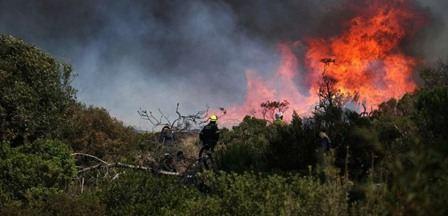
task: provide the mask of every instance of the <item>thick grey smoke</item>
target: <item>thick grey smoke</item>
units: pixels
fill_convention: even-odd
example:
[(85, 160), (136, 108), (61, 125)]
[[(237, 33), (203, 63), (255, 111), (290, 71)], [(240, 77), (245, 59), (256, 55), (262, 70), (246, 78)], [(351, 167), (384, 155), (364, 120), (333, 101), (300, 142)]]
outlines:
[[(37, 1), (25, 0), (0, 0), (0, 33), (11, 34), (32, 43), (74, 66), (74, 70), (78, 75), (73, 83), (78, 90), (78, 98), (85, 103), (105, 107), (115, 116), (129, 124), (145, 128), (145, 122), (141, 121), (136, 112), (139, 107), (154, 109), (160, 108), (173, 114), (177, 102), (181, 102), (184, 112), (191, 112), (201, 109), (206, 105), (214, 107), (238, 103), (243, 100), (246, 88), (245, 73), (246, 69), (254, 69), (262, 74), (271, 72), (276, 68), (279, 58), (276, 46), (278, 42), (298, 40), (305, 37), (329, 35), (338, 31), (334, 18), (343, 18), (350, 15), (347, 11), (334, 9), (343, 7), (342, 1), (332, 0), (281, 1), (261, 0), (249, 0), (245, 1), (231, 0), (214, 1), (198, 0), (187, 1), (181, 0), (117, 1), (95, 0), (41, 0)], [(431, 59), (448, 57), (446, 43), (448, 32), (445, 27), (448, 17), (444, 12), (448, 7), (445, 0), (420, 0), (422, 6), (432, 13), (437, 24), (433, 31), (426, 31), (422, 37), (421, 54)]]
[(448, 61), (448, 1), (444, 0), (419, 0), (419, 4), (431, 13), (431, 26), (425, 30), (423, 34), (423, 38), (420, 42), (420, 44), (416, 44), (417, 52), (424, 57), (430, 62), (438, 61), (439, 60)]
[(67, 1), (0, 1), (0, 32), (15, 35), (44, 49), (63, 60), (73, 65), (77, 76), (74, 83), (78, 90), (78, 98), (86, 103), (105, 107), (115, 116), (132, 125), (143, 126), (136, 112), (139, 107), (155, 110), (160, 107), (173, 115), (176, 103), (180, 102), (185, 113), (203, 109), (206, 105), (215, 106), (223, 106), (243, 100), (245, 88), (244, 71), (248, 68), (254, 68), (263, 71), (273, 70), (277, 56), (275, 46), (271, 46), (256, 38), (249, 38), (237, 24), (237, 17), (228, 5), (220, 2), (196, 1), (134, 1), (130, 4), (126, 1), (81, 1), (77, 0)]

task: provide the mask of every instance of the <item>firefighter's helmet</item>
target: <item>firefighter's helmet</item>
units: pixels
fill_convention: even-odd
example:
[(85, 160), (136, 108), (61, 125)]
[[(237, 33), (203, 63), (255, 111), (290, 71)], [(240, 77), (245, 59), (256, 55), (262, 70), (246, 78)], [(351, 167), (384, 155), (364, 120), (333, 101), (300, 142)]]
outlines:
[(216, 122), (218, 119), (218, 117), (214, 114), (212, 114), (209, 118), (210, 122)]

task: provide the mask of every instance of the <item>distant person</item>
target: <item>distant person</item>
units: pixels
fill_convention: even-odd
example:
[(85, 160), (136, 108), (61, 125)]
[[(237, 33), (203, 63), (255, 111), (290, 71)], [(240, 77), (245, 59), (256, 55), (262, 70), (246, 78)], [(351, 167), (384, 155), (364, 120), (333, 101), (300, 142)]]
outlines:
[(319, 146), (316, 150), (316, 157), (317, 161), (316, 168), (319, 177), (321, 181), (326, 181), (327, 177), (326, 170), (327, 167), (331, 166), (331, 158), (335, 156), (333, 155), (332, 157), (331, 146), (331, 141), (327, 134), (323, 131), (319, 131), (319, 138), (318, 142)]
[(285, 123), (283, 119), (283, 113), (281, 112), (276, 112), (274, 116), (275, 117), (274, 124), (274, 125), (278, 125), (281, 126), (285, 125)]
[(170, 144), (174, 142), (174, 136), (173, 132), (169, 126), (167, 125), (165, 125), (162, 129), (160, 133), (159, 140), (160, 143), (165, 144)]
[(203, 127), (203, 128), (200, 132), (199, 137), (202, 144), (202, 147), (199, 153), (199, 158), (201, 158), (204, 150), (210, 150), (213, 152), (219, 138), (219, 130), (217, 124), (218, 117), (215, 115), (211, 115), (209, 118), (209, 123)]
[(319, 134), (319, 139), (320, 137), (319, 142), (320, 146), (323, 151), (324, 152), (329, 151), (331, 148), (331, 141), (327, 134), (323, 131), (322, 130)]

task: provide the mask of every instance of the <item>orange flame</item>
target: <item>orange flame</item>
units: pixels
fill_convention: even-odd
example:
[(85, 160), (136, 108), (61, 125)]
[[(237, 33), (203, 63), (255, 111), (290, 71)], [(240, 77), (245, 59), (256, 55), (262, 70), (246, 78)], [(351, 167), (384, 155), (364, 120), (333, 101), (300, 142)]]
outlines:
[(290, 117), (293, 110), (303, 113), (309, 113), (318, 101), (316, 94), (324, 66), (320, 59), (331, 57), (336, 59), (335, 63), (328, 67), (327, 74), (338, 80), (336, 87), (344, 93), (359, 93), (363, 102), (369, 107), (376, 108), (380, 103), (393, 97), (396, 98), (415, 89), (416, 85), (412, 78), (412, 73), (419, 60), (404, 53), (401, 47), (404, 40), (410, 38), (424, 24), (424, 17), (413, 8), (407, 0), (371, 1), (366, 7), (359, 11), (359, 15), (350, 19), (345, 32), (330, 38), (314, 38), (306, 40), (306, 53), (303, 61), (308, 72), (304, 80), (310, 81), (309, 89), (301, 92), (294, 81), (299, 75), (298, 66), (298, 59), (292, 51), (293, 45), (279, 44), (279, 50), (282, 57), (280, 64), (275, 74), (269, 79), (262, 79), (255, 71), (247, 70), (246, 75), (248, 87), (245, 102), (240, 105), (229, 107), (227, 119), (239, 119), (248, 114), (260, 117), (259, 110), (260, 104), (268, 100), (288, 100), (291, 107), (284, 117)]

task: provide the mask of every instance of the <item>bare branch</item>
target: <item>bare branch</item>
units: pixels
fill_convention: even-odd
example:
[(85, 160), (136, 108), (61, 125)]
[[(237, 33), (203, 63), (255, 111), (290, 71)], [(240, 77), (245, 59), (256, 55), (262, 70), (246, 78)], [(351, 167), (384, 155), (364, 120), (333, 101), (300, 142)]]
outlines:
[(149, 111), (145, 110), (139, 109), (141, 110), (137, 111), (139, 115), (140, 115), (142, 119), (149, 121), (153, 126), (157, 125), (157, 121), (154, 121), (154, 120), (148, 112)]
[(178, 116), (178, 118), (174, 120), (172, 124), (171, 123), (171, 128), (173, 128), (176, 122), (177, 122), (182, 119), (182, 116), (179, 111), (179, 107), (180, 103), (177, 103), (176, 108), (176, 113)]
[(167, 122), (170, 126), (171, 124), (171, 123), (167, 116), (160, 110), (160, 107), (158, 110), (161, 115), (161, 118), (164, 118)]
[[(96, 169), (101, 167), (102, 164), (98, 164), (88, 167), (82, 169), (77, 172), (80, 173), (81, 173)], [(106, 164), (106, 166), (109, 166), (109, 164)]]
[(173, 128), (176, 122), (178, 125), (176, 130), (181, 131), (188, 130), (191, 125), (200, 125), (207, 121), (206, 120), (208, 116), (209, 107), (207, 105), (207, 109), (202, 111), (199, 111), (193, 114), (187, 115), (182, 115), (179, 110), (179, 108), (180, 104), (178, 102), (176, 108), (176, 113), (178, 117), (173, 123), (172, 126)]
[[(177, 103), (175, 113), (177, 117), (174, 120), (170, 121), (169, 117), (160, 109), (158, 109), (158, 115), (154, 115), (151, 111), (141, 109), (137, 111), (141, 118), (148, 121), (151, 125), (155, 128), (162, 125), (168, 125), (172, 131), (177, 132), (188, 130), (193, 127), (202, 125), (208, 121), (209, 106), (206, 106), (206, 110), (201, 110), (191, 114), (185, 115), (181, 113), (180, 108), (180, 103)], [(226, 109), (220, 108), (224, 115), (226, 114)]]
[(141, 116), (142, 119), (149, 121), (150, 124), (155, 128), (163, 124), (162, 119), (162, 118), (166, 118), (167, 119), (163, 113), (159, 110), (159, 111), (161, 114), (162, 115), (158, 118), (150, 111), (144, 110), (140, 108), (141, 109), (136, 112)]
[(144, 166), (128, 164), (119, 162), (109, 163), (95, 156), (89, 154), (81, 153), (73, 153), (74, 156), (79, 155), (95, 159), (101, 163), (91, 166), (82, 169), (78, 171), (78, 173), (82, 173), (93, 170), (101, 168), (126, 168), (130, 169), (146, 171), (155, 172), (159, 174), (176, 176), (180, 176), (180, 173), (160, 170), (161, 171), (155, 171), (153, 168)]
[(79, 155), (87, 157), (92, 158), (106, 165), (108, 165), (110, 164), (105, 161), (93, 155), (88, 154), (84, 153), (74, 153), (70, 155), (75, 156)]

